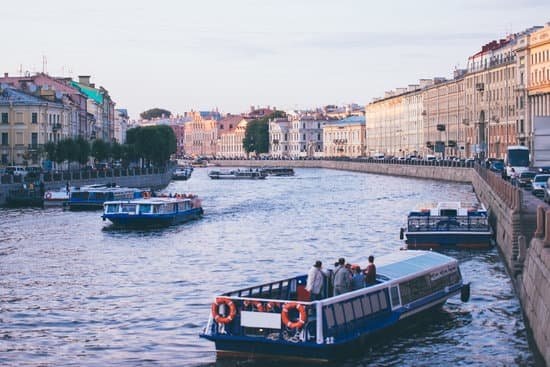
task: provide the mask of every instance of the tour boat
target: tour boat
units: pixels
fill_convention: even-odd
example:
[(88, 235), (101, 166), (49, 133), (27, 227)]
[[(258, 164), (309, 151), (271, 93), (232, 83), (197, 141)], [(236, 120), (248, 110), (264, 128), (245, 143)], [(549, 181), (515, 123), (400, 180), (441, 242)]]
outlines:
[(483, 204), (466, 205), (459, 202), (441, 202), (436, 205), (413, 211), (408, 214), (406, 228), (401, 228), (400, 238), (405, 238), (408, 249), (449, 247), (454, 246), (464, 248), (488, 248), (493, 246), (493, 232), (489, 223), (488, 213)]
[(235, 180), (248, 179), (250, 180), (265, 179), (267, 175), (265, 172), (259, 169), (246, 169), (244, 170), (240, 169), (235, 170), (226, 171), (218, 170), (213, 170), (208, 173), (208, 176), (212, 179), (230, 179)]
[(93, 210), (102, 209), (103, 205), (106, 201), (121, 200), (127, 200), (139, 198), (146, 196), (150, 196), (150, 191), (133, 188), (118, 187), (114, 185), (107, 185), (98, 184), (81, 187), (71, 190), (68, 202), (69, 210)]
[(305, 287), (308, 275), (301, 275), (224, 293), (214, 298), (208, 320), (200, 336), (214, 342), (219, 357), (228, 356), (241, 356), (249, 358), (276, 357), (328, 361), (345, 356), (351, 351), (358, 351), (367, 339), (415, 314), (443, 305), (447, 299), (460, 293), (464, 303), (469, 299), (469, 285), (463, 282), (457, 259), (436, 252), (402, 250), (376, 259), (376, 284), (335, 296), (329, 295), (328, 277), (326, 277), (321, 300), (311, 302)]
[(146, 227), (161, 227), (181, 223), (200, 218), (203, 213), (201, 202), (197, 195), (188, 194), (190, 195), (176, 195), (176, 197), (158, 197), (130, 200), (125, 200), (109, 201), (104, 203), (104, 213), (102, 216), (103, 220), (110, 220), (115, 226), (139, 228)]
[(183, 167), (177, 167), (172, 174), (172, 179), (175, 180), (186, 180), (190, 178), (193, 171), (193, 167), (191, 166), (187, 166)]
[(262, 167), (262, 171), (271, 176), (293, 176), (295, 173), (292, 167)]

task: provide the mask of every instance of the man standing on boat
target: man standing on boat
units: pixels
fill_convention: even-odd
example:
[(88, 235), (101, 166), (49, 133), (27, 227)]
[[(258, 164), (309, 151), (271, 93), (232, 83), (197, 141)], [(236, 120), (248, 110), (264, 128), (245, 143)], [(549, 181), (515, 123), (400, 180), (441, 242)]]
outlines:
[(324, 280), (324, 275), (321, 269), (322, 267), (322, 261), (317, 260), (310, 270), (309, 269), (306, 285), (306, 289), (310, 294), (310, 300), (314, 301), (322, 299), (322, 291)]
[(348, 292), (351, 290), (351, 275), (350, 271), (346, 268), (345, 263), (345, 258), (340, 258), (338, 262), (338, 266), (334, 272), (334, 296)]
[(372, 285), (376, 283), (376, 267), (374, 264), (374, 256), (370, 255), (368, 259), (369, 263), (366, 268), (365, 271), (365, 282), (367, 286)]

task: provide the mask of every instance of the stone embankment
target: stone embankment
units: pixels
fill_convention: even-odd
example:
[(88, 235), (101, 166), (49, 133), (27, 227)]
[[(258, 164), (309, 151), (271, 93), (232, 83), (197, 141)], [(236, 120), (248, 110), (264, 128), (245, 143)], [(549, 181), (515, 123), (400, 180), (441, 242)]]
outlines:
[(287, 160), (279, 161), (245, 160), (241, 161), (222, 160), (214, 162), (224, 166), (246, 167), (285, 166), (297, 168), (322, 168), (352, 171), (458, 182), (471, 183), (478, 198), (489, 210), (491, 223), (494, 230), (497, 243), (522, 305), (523, 311), (538, 349), (548, 366), (550, 363), (550, 208), (530, 194), (524, 195), (522, 190), (501, 179), (498, 175), (478, 166), (474, 168), (433, 166), (429, 165), (388, 164), (368, 162), (329, 160)]

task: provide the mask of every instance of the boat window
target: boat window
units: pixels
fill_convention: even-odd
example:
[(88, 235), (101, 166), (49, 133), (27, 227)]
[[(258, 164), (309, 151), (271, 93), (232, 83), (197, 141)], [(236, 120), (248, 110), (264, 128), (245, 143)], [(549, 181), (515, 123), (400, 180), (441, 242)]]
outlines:
[(372, 310), (369, 299), (369, 297), (368, 295), (362, 298), (363, 309), (365, 315), (368, 315), (372, 313)]
[(380, 292), (378, 293), (379, 297), (380, 305), (381, 309), (386, 309), (387, 307), (387, 303), (386, 296), (384, 292)]
[(157, 205), (153, 205), (151, 206), (152, 212), (153, 213), (158, 214), (160, 211), (160, 207)]
[(374, 313), (380, 310), (380, 305), (378, 297), (378, 294), (372, 294), (370, 297), (370, 299), (372, 307), (372, 312)]
[(121, 211), (125, 213), (135, 213), (136, 208), (136, 204), (123, 204), (125, 203), (121, 204)]
[(363, 315), (361, 304), (361, 299), (356, 299), (354, 300), (353, 301), (353, 308), (356, 318), (360, 318), (364, 316)]
[(118, 212), (118, 204), (108, 204), (107, 207), (106, 212), (109, 213), (114, 213)]
[(327, 326), (328, 328), (332, 328), (335, 324), (335, 322), (331, 307), (326, 307), (325, 309), (324, 307), (325, 320), (326, 318)]
[(392, 288), (391, 286), (391, 302), (393, 307), (400, 305), (399, 296), (399, 294), (397, 286), (393, 286)]
[(442, 216), (446, 216), (453, 217), (457, 216), (457, 210), (455, 209), (441, 209), (440, 211), (440, 215)]
[(151, 205), (149, 204), (140, 204), (139, 207), (139, 212), (140, 214), (149, 213), (151, 212)]
[(71, 199), (83, 200), (87, 200), (89, 196), (89, 193), (87, 192), (71, 192)]
[(336, 323), (339, 325), (345, 324), (345, 320), (343, 311), (342, 306), (342, 305), (337, 303), (333, 305)]
[(343, 304), (344, 309), (344, 313), (349, 321), (351, 321), (355, 319), (352, 307), (352, 303), (351, 302), (347, 302)]

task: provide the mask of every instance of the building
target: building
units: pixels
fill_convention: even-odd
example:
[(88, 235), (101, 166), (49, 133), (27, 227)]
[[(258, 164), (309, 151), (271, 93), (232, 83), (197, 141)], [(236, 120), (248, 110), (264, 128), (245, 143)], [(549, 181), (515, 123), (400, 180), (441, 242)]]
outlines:
[(69, 129), (71, 113), (71, 107), (63, 104), (60, 99), (49, 99), (38, 97), (4, 85), (0, 90), (0, 155), (2, 164), (40, 164), (43, 146), (48, 142), (56, 142), (69, 137)]
[(289, 114), (289, 117), (283, 118), (275, 118), (270, 120), (268, 124), (269, 138), (269, 155), (276, 158), (286, 158), (290, 156), (289, 143), (289, 137), (290, 123), (291, 118)]
[[(548, 23), (541, 29), (537, 30), (530, 34), (527, 55), (528, 72), (524, 75), (528, 75), (527, 86), (529, 106), (529, 121), (534, 122), (536, 118), (543, 117), (550, 118), (550, 23)], [(534, 130), (528, 130), (531, 134)]]
[(115, 110), (114, 133), (114, 137), (113, 135), (114, 140), (123, 145), (126, 141), (126, 132), (128, 128), (129, 117), (128, 113), (126, 109), (117, 109)]
[(365, 117), (361, 116), (351, 116), (341, 120), (325, 122), (322, 128), (324, 155), (326, 157), (356, 157), (365, 156), (366, 145), (365, 142), (366, 137), (365, 128), (366, 128)]
[(173, 123), (169, 125), (173, 131), (176, 138), (176, 158), (183, 158), (186, 156), (185, 147), (185, 124), (183, 123)]
[(217, 152), (218, 136), (218, 121), (212, 118), (204, 120), (200, 113), (191, 111), (190, 113), (186, 113), (184, 117), (189, 117), (191, 120), (185, 123), (185, 141), (184, 148), (186, 155), (197, 157), (211, 157), (215, 156)]
[(245, 137), (245, 134), (248, 123), (249, 122), (240, 115), (228, 115), (220, 120), (218, 123), (218, 143), (216, 156), (227, 158), (242, 158), (247, 156), (243, 146), (243, 141)]
[(308, 157), (321, 156), (323, 153), (323, 142), (322, 129), (326, 120), (319, 115), (308, 115), (306, 114), (291, 118), (288, 133), (288, 152), (289, 156), (297, 158), (304, 157)]

